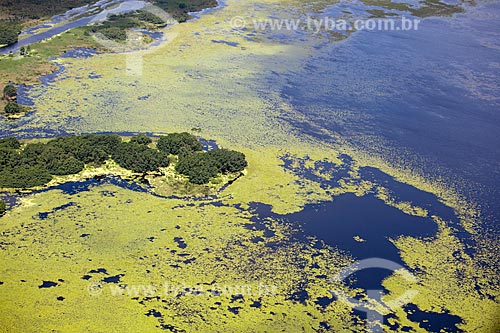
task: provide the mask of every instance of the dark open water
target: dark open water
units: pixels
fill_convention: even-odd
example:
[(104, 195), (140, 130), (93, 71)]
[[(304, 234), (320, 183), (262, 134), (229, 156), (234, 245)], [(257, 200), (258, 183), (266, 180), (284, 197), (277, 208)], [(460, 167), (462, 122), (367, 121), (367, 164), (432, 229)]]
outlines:
[[(337, 133), (373, 153), (383, 155), (393, 162), (413, 160), (413, 165), (427, 173), (458, 184), (461, 191), (477, 202), (482, 204), (488, 223), (497, 229), (500, 214), (500, 96), (500, 2), (487, 2), (467, 9), (466, 13), (449, 18), (431, 18), (423, 20), (418, 31), (372, 32), (359, 31), (344, 42), (324, 45), (306, 65), (306, 75), (300, 73), (300, 80), (290, 79), (290, 88), (283, 92), (284, 96), (313, 123)], [(339, 9), (332, 7), (332, 13)]]
[[(370, 32), (360, 31), (343, 42), (325, 44), (304, 66), (298, 77), (291, 77), (283, 96), (314, 125), (327, 129), (374, 154), (385, 156), (390, 161), (396, 163), (409, 161), (412, 166), (433, 177), (444, 179), (469, 198), (481, 204), (484, 229), (500, 235), (500, 2), (490, 2), (467, 8), (466, 12), (452, 17), (423, 19), (419, 31)], [(399, 235), (427, 237), (435, 231), (435, 224), (430, 220), (409, 217), (369, 196), (360, 198), (348, 194), (324, 205), (309, 205), (301, 212), (284, 217), (290, 222), (299, 225), (305, 234), (317, 237), (330, 245), (349, 250), (356, 258), (363, 259), (375, 256), (400, 262), (399, 254), (387, 238)], [(397, 182), (377, 170), (366, 169), (363, 176), (386, 184), (401, 198), (420, 204), (446, 219), (467, 248), (468, 253), (473, 254), (474, 242), (461, 227), (452, 211), (431, 195)], [(449, 330), (459, 331), (456, 326), (462, 319), (445, 313), (424, 313), (410, 303), (404, 310), (413, 313), (410, 317), (431, 331)], [(358, 275), (357, 287), (376, 288), (387, 273), (371, 270)], [(303, 127), (304, 132), (324, 140), (326, 134), (314, 132), (314, 127)], [(360, 235), (367, 242), (359, 244), (353, 240), (354, 235)], [(334, 6), (324, 14), (338, 13), (340, 6)], [(259, 212), (265, 216), (270, 212), (260, 207)], [(347, 5), (342, 5), (343, 9), (354, 11)]]

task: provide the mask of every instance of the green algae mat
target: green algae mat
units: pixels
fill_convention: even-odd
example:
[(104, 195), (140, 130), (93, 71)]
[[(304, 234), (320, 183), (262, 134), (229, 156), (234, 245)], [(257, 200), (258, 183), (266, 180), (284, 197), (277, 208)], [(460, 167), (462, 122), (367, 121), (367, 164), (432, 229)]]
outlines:
[[(402, 156), (400, 165), (391, 164), (386, 157), (368, 154), (337, 134), (314, 126), (280, 95), (289, 73), (300, 74), (307, 59), (319, 43), (344, 39), (334, 34), (296, 40), (294, 33), (260, 32), (232, 28), (232, 18), (248, 12), (254, 18), (266, 18), (277, 13), (290, 16), (320, 10), (332, 2), (320, 1), (307, 5), (300, 1), (228, 1), (226, 6), (188, 22), (168, 28), (168, 41), (141, 51), (126, 53), (105, 53), (86, 58), (59, 58), (52, 61), (65, 69), (54, 82), (30, 89), (37, 110), (25, 116), (22, 126), (13, 127), (11, 134), (56, 132), (73, 133), (151, 133), (155, 135), (193, 130), (196, 135), (215, 140), (219, 146), (243, 152), (249, 164), (242, 176), (211, 198), (162, 197), (104, 181), (77, 189), (61, 187), (20, 195), (16, 204), (0, 220), (0, 332), (363, 332), (379, 329), (398, 332), (493, 332), (498, 326), (500, 308), (497, 267), (500, 242), (482, 230), (480, 205), (462, 196), (459, 188), (440, 178), (423, 174)], [(376, 241), (370, 237), (378, 231), (354, 233), (344, 240), (363, 250), (369, 259), (371, 246), (390, 250), (396, 265), (382, 276), (376, 289), (383, 291), (378, 299), (359, 283), (362, 275), (345, 276), (346, 268), (356, 267), (359, 259), (348, 249), (327, 240), (327, 234), (309, 232), (310, 228), (331, 222), (330, 234), (341, 233), (350, 216), (320, 221), (321, 208), (347, 198), (353, 202), (369, 202), (395, 217), (394, 230), (402, 230), (411, 225), (422, 233), (389, 232)], [(386, 317), (383, 322), (367, 322), (355, 304), (363, 304), (366, 312)], [(454, 13), (452, 6), (430, 3), (424, 17), (435, 7)], [(313, 138), (299, 129), (306, 127), (317, 134)], [(293, 219), (307, 213), (297, 224)], [(360, 203), (354, 210), (368, 209)], [(341, 123), (343, 114), (333, 114)], [(372, 216), (366, 216), (367, 230)]]

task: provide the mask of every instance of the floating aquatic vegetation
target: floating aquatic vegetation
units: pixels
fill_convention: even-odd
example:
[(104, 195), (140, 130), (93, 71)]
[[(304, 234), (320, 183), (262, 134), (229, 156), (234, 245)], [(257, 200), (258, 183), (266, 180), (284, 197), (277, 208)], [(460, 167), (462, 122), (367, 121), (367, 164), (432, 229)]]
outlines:
[[(65, 132), (149, 132), (158, 134), (196, 128), (196, 134), (216, 139), (218, 145), (244, 152), (249, 162), (248, 174), (223, 190), (216, 198), (202, 201), (160, 198), (104, 184), (76, 194), (56, 190), (23, 197), (21, 204), (2, 217), (0, 225), (1, 286), (2, 311), (11, 313), (16, 322), (0, 318), (0, 328), (7, 330), (14, 325), (21, 330), (76, 330), (83, 327), (90, 331), (152, 331), (156, 329), (196, 331), (244, 331), (253, 326), (269, 331), (286, 330), (362, 331), (366, 326), (349, 306), (333, 298), (330, 290), (341, 290), (352, 296), (367, 297), (363, 289), (329, 280), (356, 259), (348, 249), (341, 250), (324, 242), (321, 235), (303, 237), (299, 226), (282, 220), (312, 204), (329, 203), (344, 197), (367, 200), (415, 221), (420, 220), (439, 230), (436, 234), (390, 236), (395, 256), (419, 279), (413, 285), (397, 274), (389, 274), (383, 282), (389, 300), (412, 288), (419, 292), (408, 308), (377, 311), (388, 314), (386, 328), (421, 330), (417, 313), (449, 315), (455, 328), (488, 333), (498, 309), (498, 278), (494, 274), (494, 259), (482, 248), (470, 255), (461, 233), (473, 232), (478, 226), (478, 209), (442, 180), (429, 179), (407, 165), (394, 166), (381, 156), (371, 155), (307, 120), (279, 94), (293, 71), (298, 71), (315, 46), (324, 41), (319, 37), (292, 44), (273, 39), (273, 32), (258, 32), (235, 30), (230, 27), (231, 17), (247, 11), (262, 19), (279, 12), (283, 2), (302, 13), (308, 12), (301, 1), (270, 1), (244, 2), (228, 1), (228, 6), (189, 23), (173, 27), (171, 32), (179, 34), (170, 43), (132, 54), (143, 59), (142, 75), (133, 70), (126, 54), (107, 54), (85, 59), (62, 59), (67, 78), (41, 90), (36, 102), (38, 112), (22, 131), (58, 130), (63, 122)], [(358, 246), (370, 246), (371, 238), (357, 233), (348, 239)], [(268, 207), (270, 214), (265, 219), (252, 209), (256, 203)], [(53, 288), (38, 288), (44, 281), (65, 280)], [(308, 136), (293, 124), (302, 124), (318, 136)], [(370, 175), (370, 166), (386, 173)], [(237, 42), (231, 46), (211, 40)], [(51, 212), (41, 218), (39, 212)]]

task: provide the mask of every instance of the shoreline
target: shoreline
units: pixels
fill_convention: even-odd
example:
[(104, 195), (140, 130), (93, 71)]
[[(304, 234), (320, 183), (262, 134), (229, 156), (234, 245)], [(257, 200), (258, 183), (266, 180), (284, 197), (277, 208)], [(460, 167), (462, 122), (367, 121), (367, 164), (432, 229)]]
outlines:
[[(41, 21), (37, 21), (37, 25), (26, 28), (20, 33), (21, 39), (15, 44), (4, 46), (0, 48), (0, 60), (4, 59), (8, 61), (10, 57), (14, 56), (16, 60), (31, 56), (20, 56), (16, 55), (17, 51), (23, 47), (45, 43), (52, 39), (67, 33), (74, 29), (78, 29), (93, 21), (100, 15), (107, 10), (107, 6), (98, 7), (104, 1), (99, 1), (94, 4), (71, 9), (62, 14), (56, 15)], [(29, 90), (34, 87), (42, 86), (55, 81), (58, 75), (64, 73), (64, 65), (56, 61), (67, 54), (72, 54), (68, 57), (73, 58), (89, 57), (103, 53), (115, 53), (114, 51), (110, 51), (97, 43), (93, 46), (86, 43), (78, 43), (74, 45), (71, 45), (69, 49), (60, 50), (57, 55), (47, 58), (42, 57), (40, 58), (35, 54), (34, 61), (46, 61), (50, 63), (49, 68), (45, 71), (36, 71), (38, 75), (31, 77), (18, 85), (23, 86), (24, 97), (22, 95), (23, 101), (30, 103), (18, 103), (21, 105), (30, 106), (31, 108), (28, 112), (12, 117), (4, 115), (5, 118), (11, 120), (19, 120), (32, 113), (37, 111), (33, 101), (29, 95)], [(192, 18), (184, 22), (178, 23), (185, 23), (197, 20), (203, 15), (225, 7), (228, 4), (222, 0), (215, 0), (218, 6), (205, 8), (199, 11), (187, 13)], [(161, 31), (161, 37), (153, 39), (146, 49), (157, 47), (168, 41), (165, 37), (165, 33)], [(94, 53), (79, 55), (71, 52), (81, 50), (92, 50)], [(78, 13), (83, 10), (88, 10), (91, 16), (85, 16), (86, 12), (71, 16), (70, 13)], [(117, 2), (112, 1), (107, 5), (122, 4), (129, 1)], [(47, 38), (37, 39), (36, 36), (47, 34)], [(94, 12), (97, 7), (104, 9), (99, 13)], [(68, 22), (64, 23), (60, 18), (68, 17)], [(143, 1), (145, 5), (137, 10), (140, 10), (150, 3)], [(4, 107), (6, 104), (0, 101), (0, 107)], [(41, 31), (33, 35), (33, 31)], [(76, 16), (76, 20), (70, 21), (70, 20)], [(47, 25), (53, 27), (47, 29)], [(123, 13), (128, 13), (131, 11), (126, 11)], [(54, 34), (50, 32), (56, 30)]]
[[(150, 3), (146, 1), (131, 1), (124, 0), (120, 1), (111, 1), (105, 6), (99, 7), (101, 0), (90, 6), (86, 5), (81, 7), (71, 9), (62, 14), (57, 15), (41, 20), (34, 26), (30, 26), (20, 32), (19, 36), (22, 37), (15, 44), (7, 45), (0, 47), (0, 55), (6, 56), (17, 51), (22, 47), (43, 42), (76, 28), (82, 27), (101, 19), (100, 16), (107, 11), (111, 13), (106, 13), (106, 20), (108, 15), (125, 14), (144, 9)], [(190, 22), (198, 19), (203, 15), (216, 10), (223, 8), (227, 5), (225, 1), (220, 0), (216, 0), (217, 6), (204, 8), (198, 11), (186, 13), (192, 17), (184, 22), (177, 22), (180, 23)], [(109, 9), (107, 7), (120, 6), (128, 2), (133, 2), (137, 4), (142, 3), (142, 7), (125, 8), (117, 13), (111, 12), (115, 8)], [(76, 18), (70, 16), (70, 13), (84, 10), (88, 11), (80, 13)], [(97, 13), (95, 12), (96, 5), (103, 10)], [(62, 17), (67, 17), (67, 22), (57, 20)]]
[[(7, 205), (6, 211), (10, 211), (17, 206), (22, 198), (42, 193), (61, 190), (66, 193), (78, 193), (86, 191), (90, 188), (108, 184), (130, 191), (147, 194), (159, 198), (170, 200), (180, 200), (189, 202), (194, 201), (198, 202), (203, 201), (209, 202), (218, 199), (220, 194), (229, 186), (245, 175), (245, 172), (241, 172), (237, 175), (227, 176), (225, 180), (216, 187), (211, 187), (212, 184), (200, 185), (195, 185), (205, 187), (211, 193), (205, 194), (200, 192), (198, 193), (186, 194), (174, 193), (170, 194), (158, 192), (158, 188), (151, 183), (153, 181), (161, 181), (167, 176), (163, 175), (155, 177), (153, 173), (148, 175), (133, 173), (127, 175), (124, 173), (109, 171), (104, 172), (94, 171), (83, 171), (82, 174), (63, 176), (59, 176), (46, 185), (26, 189), (4, 188), (0, 188), (0, 200), (3, 200)], [(67, 185), (71, 185), (66, 189)]]

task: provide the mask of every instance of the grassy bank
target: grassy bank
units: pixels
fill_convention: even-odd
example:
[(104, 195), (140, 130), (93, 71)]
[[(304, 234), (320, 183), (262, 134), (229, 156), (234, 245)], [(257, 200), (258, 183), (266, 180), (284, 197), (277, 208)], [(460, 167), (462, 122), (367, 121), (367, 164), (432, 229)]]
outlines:
[[(4, 87), (7, 83), (12, 82), (18, 84), (34, 85), (39, 83), (39, 78), (44, 75), (51, 73), (58, 68), (50, 59), (76, 47), (100, 48), (99, 46), (90, 36), (86, 35), (83, 29), (73, 29), (62, 34), (45, 41), (37, 43), (31, 45), (31, 50), (29, 54), (25, 56), (15, 55), (0, 55), (0, 71), (2, 75), (0, 82), (0, 87)], [(0, 109), (3, 109), (6, 103), (4, 100), (0, 100)]]

